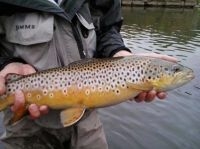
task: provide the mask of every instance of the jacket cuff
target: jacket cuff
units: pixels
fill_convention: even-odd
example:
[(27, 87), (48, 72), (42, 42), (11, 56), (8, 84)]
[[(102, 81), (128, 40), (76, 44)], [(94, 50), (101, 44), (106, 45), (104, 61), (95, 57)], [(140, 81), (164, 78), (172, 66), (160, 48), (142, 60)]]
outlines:
[(116, 53), (123, 50), (123, 51), (127, 51), (131, 53), (132, 53), (131, 50), (124, 46), (120, 47), (114, 50), (110, 53), (109, 57), (113, 57)]
[(7, 65), (11, 63), (16, 62), (24, 63), (25, 64), (26, 63), (23, 59), (14, 57), (0, 57), (0, 70), (1, 70)]

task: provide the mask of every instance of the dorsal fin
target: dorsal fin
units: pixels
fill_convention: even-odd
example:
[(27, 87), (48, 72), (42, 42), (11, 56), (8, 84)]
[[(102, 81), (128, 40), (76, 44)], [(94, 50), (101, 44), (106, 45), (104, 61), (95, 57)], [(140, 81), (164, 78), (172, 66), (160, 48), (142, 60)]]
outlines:
[(6, 83), (10, 83), (14, 81), (18, 80), (24, 77), (24, 75), (17, 74), (13, 73), (9, 73), (8, 75), (7, 73), (6, 79)]
[(73, 62), (68, 64), (68, 66), (71, 66), (81, 64), (85, 64), (93, 62), (96, 62), (110, 60), (115, 61), (128, 57), (127, 55), (126, 57), (120, 56), (122, 57), (118, 56), (120, 57), (105, 58), (87, 58), (79, 60)]

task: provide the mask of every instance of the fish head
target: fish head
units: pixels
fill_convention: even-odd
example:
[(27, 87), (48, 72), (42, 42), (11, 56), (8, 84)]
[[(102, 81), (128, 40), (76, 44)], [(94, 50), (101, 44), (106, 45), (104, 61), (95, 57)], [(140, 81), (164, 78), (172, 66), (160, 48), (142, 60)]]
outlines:
[(161, 61), (155, 65), (152, 66), (157, 68), (156, 69), (154, 68), (157, 72), (153, 72), (156, 73), (156, 77), (150, 77), (153, 78), (149, 80), (151, 83), (154, 89), (158, 91), (168, 91), (182, 86), (186, 84), (191, 81), (194, 77), (194, 73), (193, 70), (180, 64), (172, 62), (165, 61)]

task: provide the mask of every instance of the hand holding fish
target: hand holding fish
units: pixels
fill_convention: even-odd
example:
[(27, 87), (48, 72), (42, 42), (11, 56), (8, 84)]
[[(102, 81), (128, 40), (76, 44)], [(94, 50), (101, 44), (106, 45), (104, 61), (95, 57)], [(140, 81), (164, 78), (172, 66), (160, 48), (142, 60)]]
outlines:
[[(141, 101), (149, 102), (153, 101), (157, 96), (159, 99), (163, 99), (166, 98), (167, 94), (166, 92), (157, 92), (154, 90), (152, 90), (148, 92), (143, 92), (141, 93), (133, 99), (130, 100), (133, 100), (137, 102), (143, 102)], [(173, 57), (165, 55), (153, 53), (137, 53), (139, 54), (134, 54), (135, 55), (148, 56), (152, 57), (159, 58), (173, 62), (177, 62), (177, 59)], [(124, 50), (125, 51), (121, 50), (123, 51), (120, 51), (114, 55), (114, 57), (123, 56), (128, 56), (133, 55), (132, 53), (129, 52)]]
[[(5, 91), (6, 89), (5, 84), (6, 76), (9, 74), (13, 73), (23, 75), (27, 75), (36, 72), (34, 68), (31, 65), (19, 63), (9, 63), (0, 73), (0, 95), (2, 95)], [(30, 115), (31, 118), (37, 118), (41, 116), (39, 115), (43, 115), (47, 113), (48, 111), (48, 110), (47, 106), (40, 106), (40, 107), (35, 104), (31, 104), (28, 108)], [(12, 107), (11, 108), (12, 111), (14, 112), (18, 111), (21, 107), (23, 107), (25, 103), (25, 99), (24, 95), (22, 91), (18, 90), (15, 94), (15, 101)]]

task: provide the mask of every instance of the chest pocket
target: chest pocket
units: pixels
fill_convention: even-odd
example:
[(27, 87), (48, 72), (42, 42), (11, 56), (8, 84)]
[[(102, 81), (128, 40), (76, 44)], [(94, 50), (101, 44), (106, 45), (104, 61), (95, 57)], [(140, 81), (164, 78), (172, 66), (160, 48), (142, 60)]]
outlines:
[(54, 17), (51, 15), (46, 14), (28, 13), (21, 13), (19, 14), (15, 14), (7, 18), (4, 25), (5, 30), (6, 40), (11, 43), (22, 45), (31, 45), (46, 42), (50, 41), (53, 37), (53, 29)]

